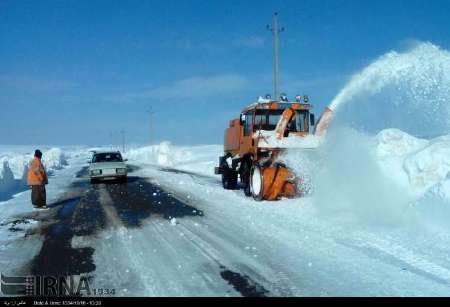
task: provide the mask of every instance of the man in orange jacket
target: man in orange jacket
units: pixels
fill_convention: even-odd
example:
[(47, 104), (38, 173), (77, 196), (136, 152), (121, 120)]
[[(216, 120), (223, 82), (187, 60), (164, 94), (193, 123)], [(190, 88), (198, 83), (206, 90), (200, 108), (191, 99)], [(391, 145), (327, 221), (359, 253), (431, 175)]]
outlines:
[(30, 161), (28, 170), (27, 179), (28, 185), (31, 186), (32, 191), (31, 196), (31, 200), (34, 208), (43, 209), (47, 209), (46, 202), (46, 192), (45, 185), (48, 184), (48, 179), (47, 174), (43, 165), (41, 161), (42, 156), (42, 152), (36, 149), (33, 160)]

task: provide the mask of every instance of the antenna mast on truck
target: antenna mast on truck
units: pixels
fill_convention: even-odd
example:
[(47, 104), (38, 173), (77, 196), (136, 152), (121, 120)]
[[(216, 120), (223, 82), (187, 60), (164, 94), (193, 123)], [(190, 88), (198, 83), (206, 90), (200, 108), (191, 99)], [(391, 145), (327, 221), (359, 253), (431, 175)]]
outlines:
[(284, 27), (279, 28), (278, 19), (278, 14), (276, 11), (273, 16), (272, 25), (273, 26), (267, 25), (267, 29), (272, 32), (273, 36), (273, 43), (274, 71), (274, 95), (275, 100), (278, 100), (280, 95), (279, 84), (279, 33), (283, 32), (284, 31)]

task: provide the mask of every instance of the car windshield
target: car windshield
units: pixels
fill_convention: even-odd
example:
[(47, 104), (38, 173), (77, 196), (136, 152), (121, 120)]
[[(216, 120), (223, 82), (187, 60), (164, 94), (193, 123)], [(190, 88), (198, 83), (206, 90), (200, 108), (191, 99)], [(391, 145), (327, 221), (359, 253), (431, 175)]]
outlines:
[[(255, 117), (255, 122), (254, 129), (257, 130), (261, 129), (262, 130), (269, 130), (267, 131), (275, 130), (277, 124), (280, 119), (282, 114), (285, 111), (281, 109), (282, 110), (257, 110)], [(297, 110), (296, 115), (294, 119), (288, 126), (288, 131), (300, 132), (305, 131), (305, 124), (307, 117), (307, 111)]]
[(95, 154), (93, 158), (93, 163), (106, 162), (124, 162), (120, 153), (97, 153), (99, 154)]

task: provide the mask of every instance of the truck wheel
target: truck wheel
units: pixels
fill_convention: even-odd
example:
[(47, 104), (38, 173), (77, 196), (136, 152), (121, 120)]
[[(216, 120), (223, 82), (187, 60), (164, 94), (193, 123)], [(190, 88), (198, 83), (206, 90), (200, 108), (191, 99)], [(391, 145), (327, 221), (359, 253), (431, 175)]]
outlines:
[(222, 184), (224, 189), (231, 190), (236, 188), (237, 184), (238, 173), (236, 171), (230, 170), (226, 170), (222, 175)]
[(251, 165), (251, 161), (246, 161), (242, 163), (242, 167), (240, 171), (240, 177), (242, 186), (244, 190), (244, 194), (248, 197), (252, 196), (250, 185), (250, 179)]
[(254, 199), (258, 201), (262, 200), (264, 196), (264, 185), (263, 170), (260, 166), (259, 164), (254, 164), (251, 170), (250, 175), (250, 187), (251, 193)]
[(244, 184), (244, 192), (245, 196), (249, 197), (252, 196), (251, 188), (249, 182), (247, 182), (245, 186)]

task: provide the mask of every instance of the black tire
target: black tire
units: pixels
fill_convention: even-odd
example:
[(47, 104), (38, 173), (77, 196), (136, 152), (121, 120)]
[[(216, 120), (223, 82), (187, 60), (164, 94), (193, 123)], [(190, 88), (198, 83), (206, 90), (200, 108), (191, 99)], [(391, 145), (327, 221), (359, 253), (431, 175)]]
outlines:
[(250, 188), (250, 183), (246, 183), (248, 184), (244, 185), (244, 192), (245, 196), (250, 197), (252, 196), (251, 187)]
[(223, 188), (229, 190), (236, 189), (237, 185), (237, 181), (238, 175), (236, 171), (230, 170), (228, 170), (222, 174), (222, 182)]
[(98, 182), (98, 180), (93, 178), (91, 178), (90, 181), (91, 184), (97, 184)]
[(250, 180), (251, 164), (251, 160), (249, 159), (245, 159), (247, 160), (243, 160), (242, 165), (240, 171), (240, 178), (241, 184), (243, 188), (245, 196), (249, 197), (252, 196), (251, 190), (250, 187)]
[(249, 184), (252, 197), (256, 200), (258, 201), (262, 201), (264, 196), (264, 184), (263, 186), (264, 180), (263, 176), (262, 167), (258, 164), (254, 164), (252, 167), (250, 174), (250, 184)]

